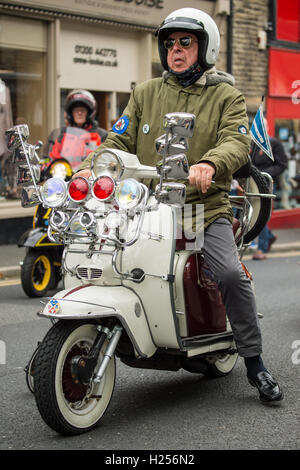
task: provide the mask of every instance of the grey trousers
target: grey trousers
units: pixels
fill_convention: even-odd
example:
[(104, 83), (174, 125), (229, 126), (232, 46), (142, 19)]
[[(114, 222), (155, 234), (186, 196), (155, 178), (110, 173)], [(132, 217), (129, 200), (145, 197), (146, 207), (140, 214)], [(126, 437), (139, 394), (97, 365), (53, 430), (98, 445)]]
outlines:
[(221, 292), (227, 315), (232, 328), (234, 338), (239, 355), (243, 357), (251, 357), (261, 354), (262, 350), (262, 342), (260, 329), (258, 321), (255, 297), (251, 286), (251, 282), (246, 276), (239, 260), (231, 223), (227, 219), (219, 218), (208, 227), (204, 233), (204, 242), (202, 250), (205, 260), (212, 271)]

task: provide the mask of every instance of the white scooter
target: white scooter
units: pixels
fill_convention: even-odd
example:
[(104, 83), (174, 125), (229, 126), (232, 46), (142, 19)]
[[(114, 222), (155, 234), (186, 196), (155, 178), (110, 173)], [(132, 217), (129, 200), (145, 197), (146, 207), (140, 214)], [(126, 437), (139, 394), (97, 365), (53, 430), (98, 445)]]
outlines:
[[(185, 184), (177, 180), (187, 180), (189, 171), (186, 157), (187, 139), (193, 135), (195, 116), (185, 113), (172, 113), (165, 116), (163, 125), (166, 133), (156, 140), (156, 150), (163, 160), (155, 167), (142, 166), (136, 156), (119, 150), (104, 149), (96, 152), (93, 158), (91, 182), (79, 176), (68, 183), (58, 178), (51, 178), (40, 185), (38, 166), (33, 147), (27, 143), (29, 132), (27, 126), (17, 126), (6, 132), (8, 146), (13, 152), (13, 160), (19, 164), (18, 182), (22, 187), (22, 203), (24, 207), (39, 203), (52, 209), (48, 232), (48, 238), (65, 245), (62, 263), (64, 289), (43, 305), (38, 315), (50, 319), (53, 325), (36, 350), (27, 367), (27, 378), (43, 420), (52, 428), (63, 435), (75, 435), (93, 429), (101, 419), (108, 406), (114, 390), (116, 367), (116, 356), (125, 364), (132, 367), (177, 371), (181, 368), (194, 373), (200, 373), (210, 376), (225, 376), (233, 370), (238, 357), (232, 333), (218, 287), (201, 253), (201, 230), (194, 238), (183, 228), (179, 208), (185, 203)], [(239, 209), (239, 222), (234, 229), (240, 254), (267, 221), (271, 211), (271, 184), (250, 165), (246, 173), (238, 176), (245, 193), (232, 199), (232, 204)], [(159, 178), (156, 189), (153, 193), (141, 182), (143, 178)], [(178, 238), (181, 229), (184, 235)]]

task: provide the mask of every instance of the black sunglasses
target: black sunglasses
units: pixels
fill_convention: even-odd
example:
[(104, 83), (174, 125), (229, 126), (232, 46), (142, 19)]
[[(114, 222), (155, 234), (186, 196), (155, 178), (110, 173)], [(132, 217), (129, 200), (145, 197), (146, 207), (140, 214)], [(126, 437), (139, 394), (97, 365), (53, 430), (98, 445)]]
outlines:
[(170, 38), (169, 38), (163, 41), (164, 47), (168, 50), (175, 46), (176, 41), (182, 48), (189, 48), (194, 39), (190, 37), (182, 37), (178, 39)]

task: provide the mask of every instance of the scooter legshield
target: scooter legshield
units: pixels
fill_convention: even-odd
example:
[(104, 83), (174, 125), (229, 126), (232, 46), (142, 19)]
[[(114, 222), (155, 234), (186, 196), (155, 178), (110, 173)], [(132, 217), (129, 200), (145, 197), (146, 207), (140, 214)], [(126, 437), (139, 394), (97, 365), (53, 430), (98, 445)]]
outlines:
[(41, 310), (37, 315), (57, 320), (76, 319), (80, 320), (85, 319), (90, 320), (113, 317), (118, 319), (126, 331), (138, 355), (142, 357), (151, 357), (155, 352), (157, 348), (152, 339), (146, 316), (143, 308), (138, 297), (132, 290), (122, 286), (112, 286), (108, 287), (85, 284), (73, 288), (67, 289), (57, 293)]

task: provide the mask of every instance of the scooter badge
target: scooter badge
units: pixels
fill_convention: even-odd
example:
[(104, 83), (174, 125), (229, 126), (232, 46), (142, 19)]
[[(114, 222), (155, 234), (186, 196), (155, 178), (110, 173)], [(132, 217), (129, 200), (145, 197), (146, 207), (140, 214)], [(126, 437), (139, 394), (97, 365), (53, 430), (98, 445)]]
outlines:
[(143, 127), (143, 132), (144, 134), (148, 134), (150, 130), (150, 128), (149, 124), (145, 124)]
[(56, 299), (52, 298), (53, 299), (50, 299), (46, 306), (46, 310), (47, 309), (49, 314), (55, 314), (59, 313), (60, 307), (59, 303)]
[(119, 134), (123, 134), (126, 130), (129, 124), (129, 120), (128, 116), (122, 116), (114, 125), (112, 128), (113, 131)]

